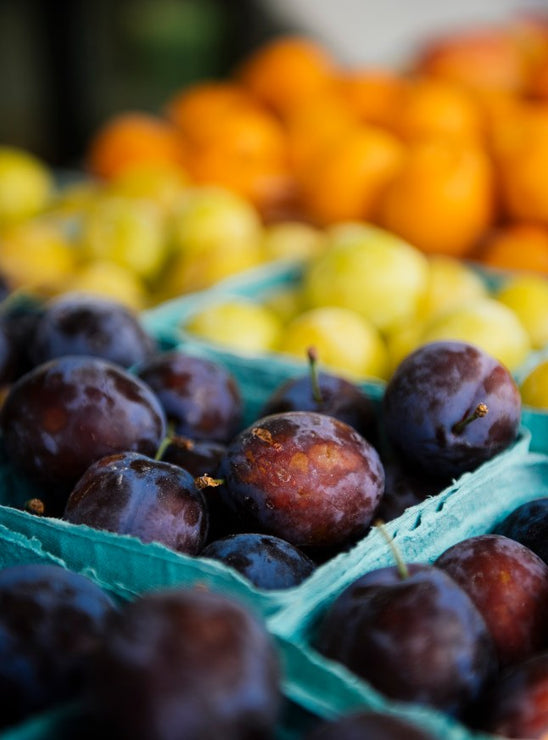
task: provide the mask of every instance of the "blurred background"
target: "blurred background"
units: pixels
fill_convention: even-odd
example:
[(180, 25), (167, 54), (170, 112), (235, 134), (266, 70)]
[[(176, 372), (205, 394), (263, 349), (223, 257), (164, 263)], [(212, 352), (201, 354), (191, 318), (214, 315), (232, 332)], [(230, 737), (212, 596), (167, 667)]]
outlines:
[(519, 10), (546, 8), (546, 1), (468, 0), (452, 3), (429, 0), (384, 0), (383, 4), (362, 0), (161, 0), (0, 0), (0, 142), (21, 146), (44, 158), (52, 167), (77, 168), (90, 135), (114, 112), (131, 109), (158, 112), (173, 92), (198, 79), (226, 77), (250, 50), (277, 33), (293, 30), (310, 33), (326, 44), (342, 62), (402, 65), (422, 41), (431, 35), (472, 22), (487, 23), (504, 18)]

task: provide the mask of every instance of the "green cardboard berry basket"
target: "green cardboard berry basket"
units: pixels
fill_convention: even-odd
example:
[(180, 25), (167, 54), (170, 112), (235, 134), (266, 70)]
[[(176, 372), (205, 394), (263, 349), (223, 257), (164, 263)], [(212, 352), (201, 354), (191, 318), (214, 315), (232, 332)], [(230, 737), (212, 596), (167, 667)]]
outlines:
[[(247, 299), (259, 302), (279, 290), (299, 285), (303, 272), (303, 263), (287, 261), (250, 270), (240, 275), (225, 280), (207, 290), (174, 299), (142, 313), (142, 320), (147, 330), (165, 347), (179, 346), (188, 352), (220, 362), (241, 379), (247, 389), (245, 416), (248, 421), (256, 418), (266, 391), (272, 392), (282, 381), (306, 371), (306, 363), (275, 352), (252, 355), (236, 352), (226, 347), (203, 340), (189, 333), (185, 327), (191, 316), (206, 306), (234, 297)], [(548, 454), (548, 412), (525, 406), (522, 411), (522, 424), (531, 431), (531, 450)], [(542, 360), (548, 358), (548, 346), (542, 350), (532, 353), (515, 374), (516, 380), (521, 381), (530, 370)], [(504, 273), (473, 265), (489, 289), (495, 288), (500, 282)], [(385, 385), (382, 381), (371, 380), (358, 383), (373, 400), (378, 402), (382, 397)]]

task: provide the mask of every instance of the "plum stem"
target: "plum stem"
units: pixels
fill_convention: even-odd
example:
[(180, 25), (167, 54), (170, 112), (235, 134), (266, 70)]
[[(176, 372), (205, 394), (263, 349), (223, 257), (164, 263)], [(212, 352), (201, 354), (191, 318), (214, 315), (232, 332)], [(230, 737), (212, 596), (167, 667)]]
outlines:
[(307, 351), (307, 357), (308, 357), (313, 398), (319, 404), (323, 403), (323, 398), (320, 387), (319, 381), (317, 363), (318, 365), (318, 355), (315, 347), (309, 347)]
[(173, 441), (174, 433), (174, 425), (171, 421), (168, 425), (166, 434), (160, 443), (156, 452), (154, 456), (154, 460), (161, 461), (164, 454), (166, 450)]
[(482, 418), (488, 413), (488, 407), (485, 403), (481, 402), (476, 407), (473, 412), (459, 421), (454, 424), (451, 429), (454, 434), (461, 434), (465, 430), (466, 426), (477, 419)]
[(374, 525), (381, 533), (386, 542), (390, 548), (396, 562), (396, 566), (401, 579), (403, 580), (409, 578), (409, 571), (407, 566), (403, 559), (399, 550), (396, 546), (392, 537), (386, 529), (384, 521), (377, 519), (374, 523)]
[(210, 487), (218, 487), (224, 484), (224, 479), (218, 478), (214, 478), (206, 474), (194, 478), (194, 482), (196, 486), (199, 490)]

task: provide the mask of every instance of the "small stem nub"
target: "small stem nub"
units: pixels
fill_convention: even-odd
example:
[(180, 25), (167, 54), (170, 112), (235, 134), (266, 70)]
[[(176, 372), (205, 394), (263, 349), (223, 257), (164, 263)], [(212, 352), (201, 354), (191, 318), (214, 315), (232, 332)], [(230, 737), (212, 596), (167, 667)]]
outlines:
[(395, 559), (398, 572), (402, 580), (409, 578), (409, 570), (393, 540), (387, 531), (384, 522), (378, 518), (374, 523), (374, 525), (381, 533), (391, 550)]
[(25, 511), (37, 516), (44, 516), (45, 512), (45, 507), (44, 503), (41, 499), (37, 498), (32, 498), (27, 500), (24, 505)]
[(452, 427), (452, 432), (455, 434), (460, 434), (465, 430), (466, 426), (477, 419), (482, 418), (488, 413), (488, 408), (485, 403), (481, 402), (476, 407), (472, 413), (465, 417), (461, 420), (455, 423)]
[(194, 479), (194, 483), (199, 490), (210, 487), (218, 487), (224, 484), (224, 479), (214, 478), (206, 474), (202, 474), (204, 475), (199, 476)]
[(323, 403), (323, 398), (320, 387), (317, 367), (318, 359), (316, 348), (311, 346), (307, 351), (307, 355), (309, 363), (310, 376), (312, 387), (312, 392), (314, 400), (319, 404)]

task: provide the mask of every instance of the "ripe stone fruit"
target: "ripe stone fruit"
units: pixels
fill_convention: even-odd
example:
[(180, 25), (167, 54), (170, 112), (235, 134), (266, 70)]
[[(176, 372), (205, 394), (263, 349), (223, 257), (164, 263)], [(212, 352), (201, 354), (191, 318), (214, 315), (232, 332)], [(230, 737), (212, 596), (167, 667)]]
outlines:
[(220, 364), (207, 359), (191, 355), (178, 350), (158, 354), (137, 367), (137, 375), (153, 390), (164, 410), (168, 421), (172, 423), (174, 433), (197, 440), (206, 440), (224, 443), (233, 437), (240, 428), (242, 409), (242, 401), (239, 387), (234, 377)]
[(482, 617), (467, 594), (441, 569), (429, 565), (410, 564), (403, 567), (393, 566), (369, 572), (347, 587), (332, 603), (322, 621), (315, 642), (317, 648), (322, 654), (343, 664), (359, 676), (367, 680), (379, 691), (392, 699), (432, 706), (454, 715), (461, 715), (476, 698), (496, 666), (492, 638)]
[(503, 535), (519, 542), (537, 554), (544, 562), (548, 564), (548, 497), (543, 497), (538, 499), (526, 502), (513, 510), (496, 526), (494, 532)]
[(262, 418), (239, 434), (229, 445), (219, 473), (225, 484), (221, 490), (229, 505), (247, 524), (247, 530), (270, 533), (298, 546), (325, 547), (341, 547), (359, 538), (366, 532), (381, 498), (384, 486), (384, 471), (376, 449), (350, 426), (330, 416), (313, 412), (295, 411), (270, 415)]
[(325, 372), (319, 372), (317, 366), (318, 360), (315, 348), (309, 348), (307, 353), (311, 372), (287, 380), (281, 384), (267, 400), (261, 415), (291, 411), (313, 411), (333, 416), (355, 428), (365, 438), (372, 442), (376, 427), (376, 419), (373, 403), (356, 384), (341, 376)]
[(358, 711), (335, 720), (320, 722), (311, 732), (306, 735), (305, 740), (403, 740), (434, 740), (434, 736), (428, 732), (412, 724), (403, 718), (375, 711)]
[(506, 367), (479, 348), (464, 342), (442, 341), (427, 344), (414, 351), (401, 362), (386, 387), (383, 402), (383, 413), (387, 437), (397, 454), (414, 466), (431, 475), (450, 479), (475, 468), (505, 449), (516, 439), (520, 425), (521, 403), (518, 387)]
[(84, 687), (88, 662), (102, 636), (108, 616), (115, 610), (109, 597), (89, 579), (58, 566), (35, 563), (8, 567), (0, 571), (0, 661), (0, 728), (10, 725), (76, 696)]
[(210, 542), (199, 555), (218, 560), (236, 569), (253, 583), (256, 587), (264, 589), (283, 589), (298, 585), (315, 570), (315, 563), (295, 546), (282, 539), (271, 535), (252, 533), (238, 533)]
[(0, 415), (0, 427), (6, 452), (12, 463), (30, 478), (56, 490), (59, 497), (67, 495), (78, 480), (92, 463), (107, 455), (125, 451), (134, 451), (153, 457), (166, 434), (166, 421), (162, 407), (150, 388), (142, 381), (119, 366), (101, 359), (87, 356), (64, 356), (39, 365), (24, 375), (12, 385), (5, 399)]
[(546, 627), (548, 616), (548, 565), (537, 555), (519, 542), (497, 534), (485, 534), (468, 538), (455, 544), (440, 555), (435, 564), (449, 574), (468, 594), (482, 615), (493, 637), (500, 665), (515, 663), (548, 646)]
[(479, 712), (482, 719), (481, 729), (494, 735), (510, 738), (524, 738), (528, 740), (544, 740), (548, 731), (548, 652), (541, 652), (520, 663), (510, 667), (500, 676), (483, 698)]
[(130, 534), (146, 542), (159, 542), (172, 549), (192, 555), (197, 554), (205, 544), (208, 528), (208, 515), (204, 498), (195, 485), (193, 476), (187, 471), (168, 463), (152, 459), (136, 452), (126, 452), (104, 458), (91, 465), (73, 489), (66, 506), (63, 517), (66, 521), (123, 534)]
[(117, 738), (136, 740), (204, 740), (209, 737), (227, 740), (251, 740), (271, 737), (280, 709), (280, 670), (274, 646), (265, 627), (240, 604), (222, 595), (203, 589), (175, 590), (147, 594), (126, 607), (110, 624), (95, 662), (92, 683), (92, 694), (97, 712)]
[(127, 368), (150, 357), (155, 350), (155, 342), (145, 331), (139, 322), (137, 314), (122, 304), (116, 301), (76, 292), (63, 294), (50, 300), (45, 306), (41, 316), (36, 322), (29, 352), (31, 359), (35, 365), (65, 355), (86, 355), (100, 357)]

